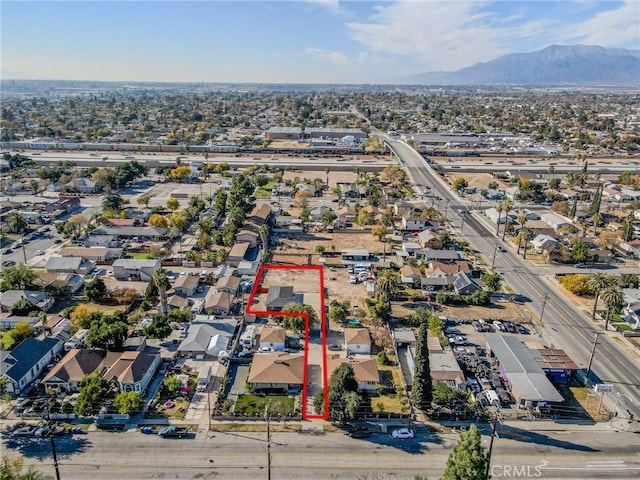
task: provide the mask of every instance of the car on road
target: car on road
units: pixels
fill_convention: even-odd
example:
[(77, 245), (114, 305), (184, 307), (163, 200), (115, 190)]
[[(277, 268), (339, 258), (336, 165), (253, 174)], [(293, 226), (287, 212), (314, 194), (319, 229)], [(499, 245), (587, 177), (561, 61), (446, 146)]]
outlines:
[(395, 430), (391, 434), (393, 438), (398, 439), (409, 439), (414, 438), (415, 435), (413, 430), (406, 428), (403, 428)]
[(582, 269), (587, 268), (586, 264), (582, 263), (577, 263), (579, 264), (574, 265), (575, 268)]
[(17, 263), (13, 260), (7, 259), (2, 261), (2, 266), (9, 267), (14, 265)]
[(348, 436), (352, 438), (358, 439), (362, 439), (367, 438), (371, 436), (371, 432), (370, 432), (366, 430), (355, 430), (347, 433)]
[(23, 427), (21, 427), (13, 431), (12, 434), (14, 436), (32, 436), (37, 429), (37, 427), (27, 426)]
[(503, 247), (499, 245), (497, 247), (498, 251), (502, 252), (506, 252), (506, 249)]
[(58, 244), (62, 243), (62, 240), (58, 238), (57, 237), (54, 241), (54, 244)]
[(35, 255), (44, 255), (44, 251), (42, 250), (36, 250)]

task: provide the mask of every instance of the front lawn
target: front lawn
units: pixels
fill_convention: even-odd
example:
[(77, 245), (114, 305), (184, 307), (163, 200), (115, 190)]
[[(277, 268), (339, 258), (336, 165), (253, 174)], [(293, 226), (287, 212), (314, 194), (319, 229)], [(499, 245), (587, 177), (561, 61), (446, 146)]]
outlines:
[(235, 410), (235, 414), (246, 414), (250, 416), (260, 415), (264, 415), (266, 406), (269, 405), (269, 411), (271, 415), (277, 415), (286, 416), (294, 413), (295, 402), (293, 398), (286, 396), (258, 396), (250, 394), (240, 395), (236, 403)]
[(271, 194), (273, 187), (274, 189), (275, 184), (274, 182), (270, 182), (255, 190), (254, 196), (257, 198), (266, 199), (267, 199), (271, 198)]

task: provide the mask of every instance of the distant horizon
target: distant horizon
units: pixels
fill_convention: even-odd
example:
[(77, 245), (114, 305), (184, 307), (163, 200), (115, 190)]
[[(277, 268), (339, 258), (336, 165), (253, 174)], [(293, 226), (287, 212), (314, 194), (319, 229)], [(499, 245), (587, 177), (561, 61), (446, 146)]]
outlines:
[(637, 0), (555, 1), (511, 1), (378, 0), (368, 1), (313, 0), (285, 1), (230, 1), (216, 0), (189, 2), (158, 1), (78, 2), (4, 0), (2, 4), (1, 32), (2, 78), (24, 80), (66, 80), (189, 83), (324, 84), (400, 84), (404, 78), (428, 72), (453, 71), (508, 54), (538, 51), (551, 45), (590, 45), (637, 50), (640, 27), (640, 4)]

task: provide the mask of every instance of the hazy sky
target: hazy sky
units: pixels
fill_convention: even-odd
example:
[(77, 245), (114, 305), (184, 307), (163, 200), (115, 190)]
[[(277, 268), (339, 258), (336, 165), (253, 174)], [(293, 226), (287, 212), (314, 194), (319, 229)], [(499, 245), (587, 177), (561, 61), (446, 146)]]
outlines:
[(585, 44), (640, 49), (640, 0), (618, 1), (432, 1), (428, 0), (378, 1), (299, 0), (295, 1), (131, 1), (101, 2), (88, 0), (66, 2), (52, 1), (34, 2), (1, 0), (1, 65), (3, 78), (78, 79), (103, 80), (315, 83), (391, 83), (412, 74), (441, 70), (454, 70), (509, 53), (539, 50), (551, 44)]

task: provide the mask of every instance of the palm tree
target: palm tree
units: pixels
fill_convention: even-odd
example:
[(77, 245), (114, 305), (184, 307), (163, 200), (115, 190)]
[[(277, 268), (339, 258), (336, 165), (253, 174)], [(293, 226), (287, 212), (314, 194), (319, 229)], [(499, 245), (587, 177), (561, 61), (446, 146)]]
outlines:
[(549, 165), (548, 170), (550, 177), (551, 178), (549, 180), (550, 184), (553, 179), (553, 175), (555, 171), (555, 167), (554, 166), (550, 166)]
[(329, 183), (329, 174), (331, 170), (330, 167), (326, 167), (325, 169), (326, 177), (326, 183), (328, 189)]
[(602, 291), (611, 287), (615, 284), (615, 279), (609, 275), (605, 273), (596, 273), (589, 279), (588, 284), (594, 291), (595, 297), (591, 317), (594, 321), (600, 294)]
[(496, 224), (497, 222), (496, 235), (497, 237), (499, 234), (500, 221), (501, 217), (501, 212), (504, 211), (502, 201), (498, 201), (495, 208), (498, 213)]
[(400, 277), (398, 272), (391, 270), (385, 270), (380, 273), (376, 282), (376, 287), (384, 297), (384, 298), (388, 300), (392, 294), (396, 291), (400, 283)]
[(268, 249), (268, 239), (270, 231), (269, 226), (266, 224), (262, 224), (259, 228), (260, 239), (261, 239), (264, 250)]
[(520, 225), (520, 232), (519, 236), (517, 254), (521, 253), (520, 252), (522, 242), (524, 234), (524, 232), (523, 231), (528, 219), (527, 216), (527, 212), (523, 210), (519, 210), (517, 217), (517, 220)]
[(624, 304), (624, 294), (619, 286), (615, 285), (609, 287), (602, 292), (601, 297), (607, 308), (605, 323), (605, 332), (608, 328), (611, 311), (620, 307)]
[(505, 211), (505, 226), (503, 232), (502, 239), (504, 242), (505, 238), (506, 232), (509, 226), (509, 214), (511, 210), (512, 210), (514, 205), (512, 200), (510, 199), (505, 199), (501, 200), (503, 203), (503, 207)]
[(526, 259), (526, 255), (529, 241), (533, 239), (534, 237), (534, 233), (532, 229), (526, 226), (522, 228), (521, 232), (521, 236), (524, 241), (524, 245), (523, 258)]
[(9, 228), (12, 233), (21, 233), (26, 229), (27, 225), (26, 221), (22, 217), (17, 211), (12, 211), (9, 215), (7, 219), (7, 223)]
[(594, 234), (596, 237), (598, 232), (597, 228), (603, 224), (603, 218), (601, 213), (597, 212), (592, 217), (594, 229)]
[(157, 289), (160, 300), (160, 304), (159, 313), (164, 314), (168, 313), (168, 307), (167, 296), (166, 292), (171, 286), (168, 279), (166, 269), (160, 268), (153, 273), (152, 280)]

